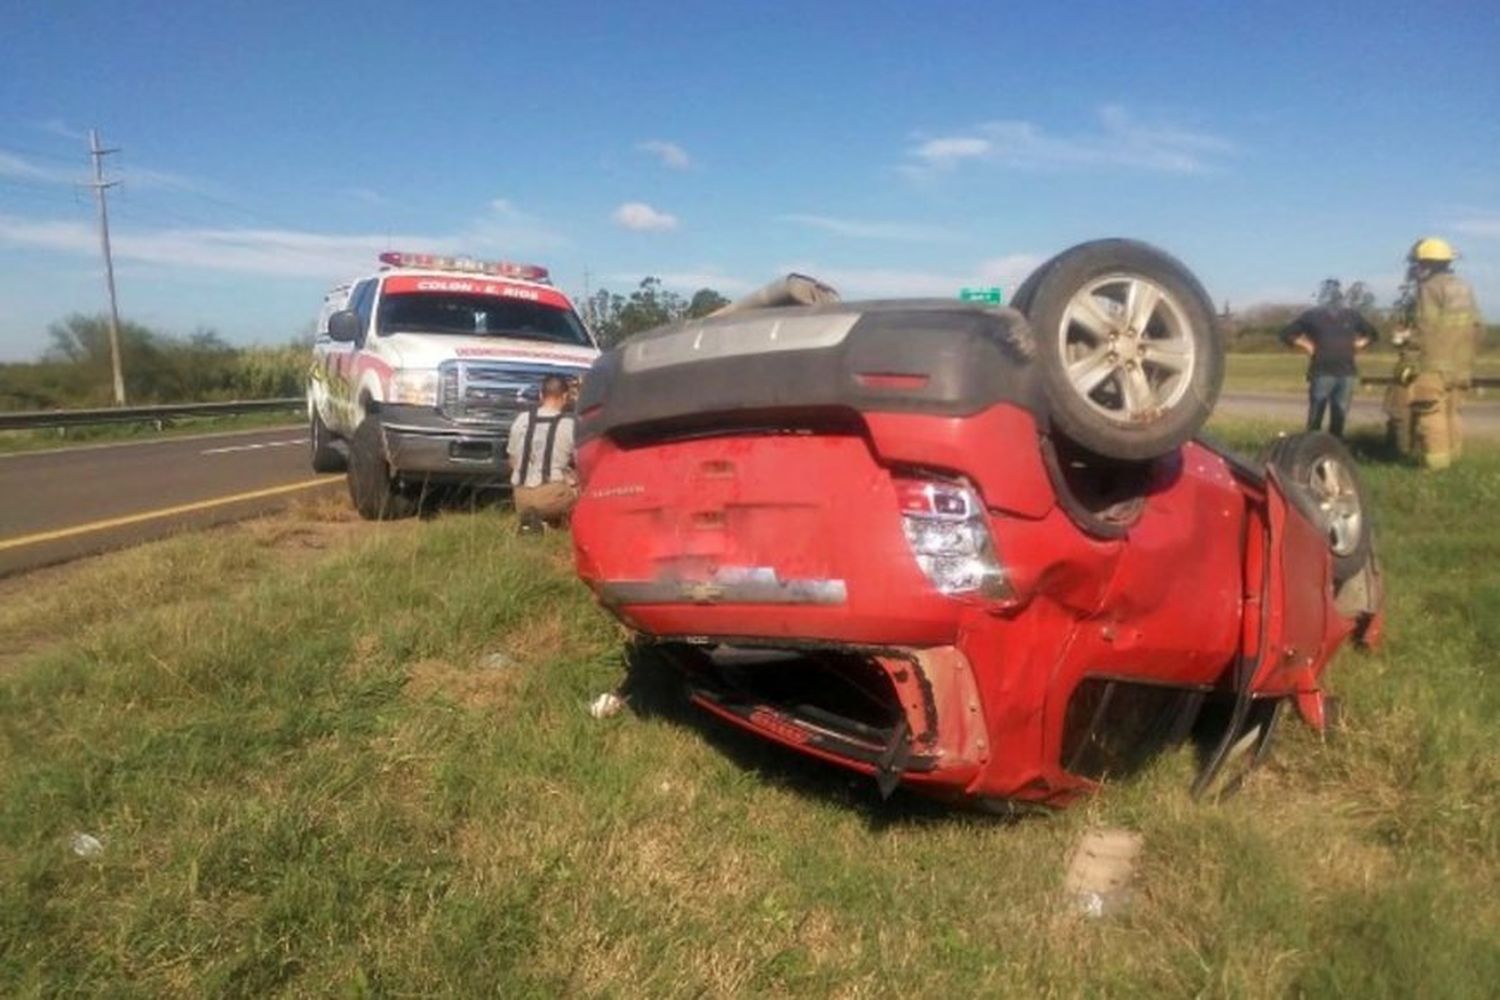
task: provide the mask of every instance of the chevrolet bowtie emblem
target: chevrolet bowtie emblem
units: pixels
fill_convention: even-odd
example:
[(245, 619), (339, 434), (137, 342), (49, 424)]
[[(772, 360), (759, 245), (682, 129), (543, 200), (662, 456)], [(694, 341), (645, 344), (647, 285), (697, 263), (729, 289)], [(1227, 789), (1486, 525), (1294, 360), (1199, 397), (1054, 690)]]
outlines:
[(683, 583), (681, 590), (683, 599), (697, 603), (710, 603), (721, 599), (724, 595), (725, 591), (723, 586), (714, 582), (702, 581), (702, 582)]

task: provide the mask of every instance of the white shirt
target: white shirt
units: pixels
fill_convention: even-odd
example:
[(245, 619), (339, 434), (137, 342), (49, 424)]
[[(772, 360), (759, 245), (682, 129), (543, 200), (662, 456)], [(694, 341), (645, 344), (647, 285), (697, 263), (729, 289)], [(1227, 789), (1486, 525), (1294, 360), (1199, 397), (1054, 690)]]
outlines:
[[(538, 420), (535, 432), (532, 436), (531, 455), (525, 482), (519, 480), (527, 432), (532, 420), (532, 411), (523, 412), (513, 423), (508, 436), (507, 456), (511, 466), (511, 482), (513, 486), (537, 487), (545, 482), (572, 481), (575, 450), (574, 439), (574, 418), (570, 415), (563, 415), (560, 408), (544, 405), (535, 412)], [(556, 431), (553, 441), (550, 468), (545, 470), (543, 466), (550, 423), (548, 417), (556, 417)]]

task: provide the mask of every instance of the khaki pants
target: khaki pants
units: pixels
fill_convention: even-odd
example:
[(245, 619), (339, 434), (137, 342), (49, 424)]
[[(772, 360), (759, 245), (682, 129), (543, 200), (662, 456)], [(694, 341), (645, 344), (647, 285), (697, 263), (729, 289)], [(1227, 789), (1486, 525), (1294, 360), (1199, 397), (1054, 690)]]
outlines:
[(1436, 469), (1446, 468), (1460, 457), (1462, 450), (1462, 426), (1459, 412), (1464, 390), (1452, 384), (1441, 373), (1427, 372), (1419, 375), (1410, 388), (1410, 400), (1414, 445), (1417, 454), (1426, 467)]
[(577, 487), (566, 481), (554, 481), (535, 487), (515, 487), (514, 492), (514, 503), (517, 513), (523, 515), (529, 512), (535, 512), (548, 522), (565, 522), (578, 497)]

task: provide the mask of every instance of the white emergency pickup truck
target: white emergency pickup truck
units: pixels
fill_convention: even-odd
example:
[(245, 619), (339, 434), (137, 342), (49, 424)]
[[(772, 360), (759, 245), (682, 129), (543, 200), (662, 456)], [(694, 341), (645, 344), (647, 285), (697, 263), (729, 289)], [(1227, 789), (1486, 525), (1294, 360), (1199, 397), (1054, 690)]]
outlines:
[(550, 285), (544, 267), (405, 253), (383, 253), (380, 271), (329, 291), (319, 321), (307, 394), (313, 470), (324, 472), (347, 470), (351, 498), (360, 515), (368, 519), (391, 519), (415, 514), (427, 486), (451, 484), (480, 489), (509, 486), (506, 439), (514, 417), (538, 402), (540, 381), (551, 374), (579, 380), (600, 352), (566, 296)]

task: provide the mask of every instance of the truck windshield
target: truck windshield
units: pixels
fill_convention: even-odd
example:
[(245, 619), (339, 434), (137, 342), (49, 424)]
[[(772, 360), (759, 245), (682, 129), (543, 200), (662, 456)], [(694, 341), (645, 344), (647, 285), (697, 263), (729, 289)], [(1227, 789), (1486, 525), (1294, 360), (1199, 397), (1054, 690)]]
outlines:
[(383, 295), (377, 311), (377, 330), (380, 335), (402, 332), (507, 337), (583, 346), (592, 346), (582, 324), (570, 310), (545, 303), (480, 294), (418, 292)]

